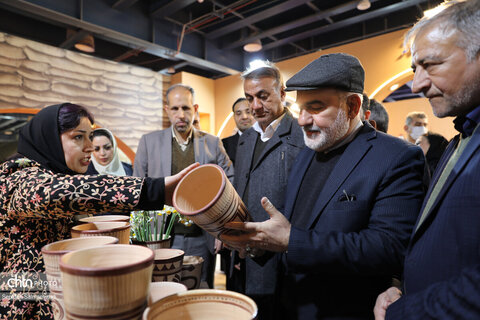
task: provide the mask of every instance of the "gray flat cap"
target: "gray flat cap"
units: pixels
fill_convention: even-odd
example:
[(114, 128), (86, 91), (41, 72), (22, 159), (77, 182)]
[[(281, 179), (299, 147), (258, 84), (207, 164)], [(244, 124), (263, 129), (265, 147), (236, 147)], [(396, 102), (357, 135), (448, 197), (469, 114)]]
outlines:
[(365, 75), (364, 70), (360, 62), (356, 57), (343, 53), (329, 54), (323, 55), (309, 64), (297, 73), (286, 82), (286, 91), (303, 90), (312, 90), (324, 87), (334, 87), (344, 90), (348, 92), (363, 93), (364, 89), (364, 81)]

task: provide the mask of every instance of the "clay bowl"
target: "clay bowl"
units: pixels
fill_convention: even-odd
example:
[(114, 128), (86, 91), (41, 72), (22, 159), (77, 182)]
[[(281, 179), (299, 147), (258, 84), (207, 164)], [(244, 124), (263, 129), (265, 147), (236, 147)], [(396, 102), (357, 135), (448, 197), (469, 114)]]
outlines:
[(151, 305), (157, 301), (161, 299), (170, 295), (178, 293), (187, 291), (187, 287), (181, 283), (165, 281), (163, 282), (152, 282), (150, 285), (150, 290), (149, 294), (148, 305)]
[(163, 281), (180, 282), (181, 278), (182, 267), (183, 263), (184, 251), (177, 249), (162, 248), (154, 250), (154, 266), (152, 276), (152, 281), (156, 282), (159, 281)]
[(204, 260), (201, 256), (184, 256), (181, 277), (181, 283), (185, 285), (189, 289), (187, 290), (197, 289), (199, 288), (201, 280), (202, 269)]
[(143, 320), (168, 320), (172, 319), (181, 320), (222, 320), (226, 319), (233, 320), (248, 320), (255, 319), (257, 315), (257, 307), (254, 301), (250, 298), (242, 294), (231, 291), (207, 289), (200, 289), (178, 293), (164, 298), (158, 301), (145, 310), (143, 316)]
[(115, 237), (119, 239), (119, 244), (129, 244), (130, 230), (130, 224), (127, 222), (93, 222), (82, 224), (72, 227), (71, 232), (72, 238), (84, 237), (103, 236), (111, 236)]
[(237, 233), (238, 231), (231, 230), (224, 227), (225, 223), (233, 221), (246, 221), (251, 220), (250, 216), (244, 204), (220, 166), (212, 164), (206, 164), (198, 167), (191, 171), (181, 179), (174, 192), (173, 199), (173, 203), (178, 212), (188, 217), (205, 230), (217, 238), (222, 234), (227, 233)]
[(44, 261), (49, 288), (52, 295), (52, 306), (55, 320), (60, 320), (65, 319), (65, 312), (63, 300), (63, 295), (61, 277), (59, 265), (60, 259), (66, 253), (76, 250), (118, 243), (118, 239), (114, 237), (102, 236), (97, 237), (87, 237), (57, 241), (44, 246), (41, 250)]
[(124, 215), (98, 215), (100, 216), (95, 216), (85, 217), (78, 220), (83, 223), (98, 222), (119, 222), (117, 221), (124, 222), (129, 222), (130, 220), (130, 216)]
[(152, 250), (146, 247), (131, 245), (112, 245), (73, 251), (62, 256), (60, 263), (66, 314), (68, 319), (76, 320), (97, 319), (140, 319), (147, 304), (147, 300), (152, 274), (154, 254)]

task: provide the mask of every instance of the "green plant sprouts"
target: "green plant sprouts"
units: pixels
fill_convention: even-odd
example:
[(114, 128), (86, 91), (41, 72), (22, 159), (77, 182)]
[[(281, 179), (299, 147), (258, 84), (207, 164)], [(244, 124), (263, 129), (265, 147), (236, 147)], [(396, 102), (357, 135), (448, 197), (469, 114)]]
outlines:
[(164, 206), (163, 210), (149, 211), (135, 211), (131, 212), (130, 220), (131, 228), (131, 237), (138, 241), (144, 242), (149, 241), (156, 241), (168, 239), (172, 230), (174, 223), (180, 216), (174, 207), (168, 206)]

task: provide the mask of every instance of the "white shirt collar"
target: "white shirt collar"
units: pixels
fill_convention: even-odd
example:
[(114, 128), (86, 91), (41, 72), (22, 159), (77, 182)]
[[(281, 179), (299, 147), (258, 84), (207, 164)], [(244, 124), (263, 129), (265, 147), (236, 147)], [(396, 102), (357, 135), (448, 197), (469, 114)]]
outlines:
[(255, 122), (253, 126), (254, 130), (258, 132), (260, 135), (260, 139), (264, 142), (268, 141), (274, 134), (284, 116), (285, 116), (286, 112), (284, 112), (281, 116), (276, 119), (269, 124), (264, 132), (258, 122)]
[(180, 141), (180, 140), (177, 136), (176, 132), (174, 129), (173, 124), (171, 127), (173, 137), (182, 150), (182, 151), (186, 151), (185, 150), (190, 141), (193, 136), (193, 134), (194, 128), (192, 127), (190, 132), (187, 138), (184, 142)]

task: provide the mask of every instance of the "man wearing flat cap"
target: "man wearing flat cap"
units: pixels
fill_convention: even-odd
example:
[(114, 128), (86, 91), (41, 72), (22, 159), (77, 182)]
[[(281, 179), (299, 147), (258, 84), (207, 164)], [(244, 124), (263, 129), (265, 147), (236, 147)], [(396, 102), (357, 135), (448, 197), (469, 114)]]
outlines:
[(341, 53), (322, 56), (308, 65), (287, 81), (287, 90), (296, 90), (300, 114), (298, 121), (303, 130), (306, 148), (300, 152), (292, 168), (288, 182), (283, 216), (266, 197), (262, 199), (262, 205), (271, 218), (264, 222), (230, 223), (228, 227), (251, 232), (238, 236), (225, 236), (224, 241), (245, 255), (245, 248), (281, 252), (285, 270), (280, 283), (281, 288), (280, 319), (372, 319), (376, 296), (391, 284), (392, 279), (401, 275), (405, 250), (423, 198), (422, 182), (424, 165), (423, 153), (418, 147), (377, 131), (366, 122), (361, 122), (359, 113), (364, 87), (364, 70), (357, 58)]

